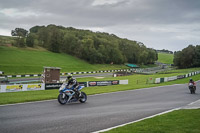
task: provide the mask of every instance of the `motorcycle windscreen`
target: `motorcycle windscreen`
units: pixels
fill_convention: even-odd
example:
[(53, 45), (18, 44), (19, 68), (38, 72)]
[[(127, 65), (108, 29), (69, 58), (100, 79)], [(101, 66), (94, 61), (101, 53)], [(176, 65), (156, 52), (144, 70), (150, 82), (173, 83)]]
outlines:
[(79, 86), (78, 89), (79, 90), (83, 89), (85, 87), (83, 86)]

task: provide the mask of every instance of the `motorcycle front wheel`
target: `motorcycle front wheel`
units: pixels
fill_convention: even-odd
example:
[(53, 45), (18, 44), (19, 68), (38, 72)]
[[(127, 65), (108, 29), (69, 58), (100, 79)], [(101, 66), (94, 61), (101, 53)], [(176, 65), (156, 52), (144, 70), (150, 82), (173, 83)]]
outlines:
[(68, 99), (66, 95), (63, 99), (63, 94), (59, 94), (58, 97), (58, 102), (63, 105), (67, 103), (67, 99)]
[(83, 92), (81, 92), (80, 100), (78, 100), (82, 103), (85, 103), (87, 100), (87, 95)]

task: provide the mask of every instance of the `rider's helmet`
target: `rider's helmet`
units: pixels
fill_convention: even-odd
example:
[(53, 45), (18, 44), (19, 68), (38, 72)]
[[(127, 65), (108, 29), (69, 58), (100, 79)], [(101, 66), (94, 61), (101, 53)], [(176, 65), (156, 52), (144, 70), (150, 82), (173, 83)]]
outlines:
[(190, 82), (192, 82), (193, 81), (191, 77)]
[(71, 74), (67, 76), (67, 79), (68, 81), (72, 79), (72, 75)]

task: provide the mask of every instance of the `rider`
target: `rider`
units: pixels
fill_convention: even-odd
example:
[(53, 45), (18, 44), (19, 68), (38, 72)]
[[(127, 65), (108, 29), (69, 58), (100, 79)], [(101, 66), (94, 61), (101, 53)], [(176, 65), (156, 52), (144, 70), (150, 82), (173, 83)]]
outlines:
[(79, 84), (78, 83), (76, 79), (71, 76), (73, 75), (68, 75), (66, 81), (68, 81), (67, 86), (71, 85), (76, 94), (79, 96), (80, 93), (78, 89)]
[(195, 89), (196, 89), (196, 83), (191, 79), (193, 78), (190, 79), (188, 84), (191, 83), (193, 84)]

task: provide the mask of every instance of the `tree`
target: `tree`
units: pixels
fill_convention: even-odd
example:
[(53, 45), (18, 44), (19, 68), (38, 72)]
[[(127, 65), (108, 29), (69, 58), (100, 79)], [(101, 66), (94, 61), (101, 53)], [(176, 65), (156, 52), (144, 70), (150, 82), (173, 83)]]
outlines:
[(194, 65), (195, 51), (195, 47), (191, 45), (190, 44), (187, 48), (183, 49), (182, 53), (183, 51), (183, 57), (185, 57), (182, 63), (184, 63), (181, 65), (186, 67), (184, 68), (188, 68), (193, 66)]
[(200, 45), (197, 45), (195, 49), (195, 54), (194, 61), (194, 65), (195, 67), (199, 67), (200, 65)]
[(24, 47), (25, 45), (25, 40), (24, 42), (26, 35), (27, 37), (28, 31), (22, 28), (15, 28), (15, 30), (12, 30), (11, 33), (12, 36), (17, 36), (18, 37), (16, 43), (16, 45), (20, 47)]
[[(71, 27), (67, 28), (61, 26), (51, 25), (45, 26), (36, 26), (31, 28), (29, 34), (26, 39), (27, 45), (33, 46), (32, 44), (41, 46), (51, 51), (56, 52), (63, 52), (77, 57), (85, 60), (91, 63), (105, 63), (109, 64), (112, 62), (116, 64), (121, 64), (127, 62), (137, 64), (142, 64), (153, 63), (157, 58), (157, 54), (155, 50), (146, 48), (143, 43), (126, 39), (122, 39), (113, 34), (94, 32), (88, 30), (84, 30), (76, 29)], [(14, 31), (13, 34), (14, 36)]]
[(21, 38), (22, 37), (26, 37), (28, 33), (28, 31), (22, 28), (15, 28), (15, 30), (12, 30), (11, 33), (12, 36), (17, 36)]
[(196, 49), (195, 46), (191, 45), (190, 45), (186, 48), (185, 48), (181, 51), (175, 52), (174, 57), (174, 65), (179, 67), (180, 68), (188, 68), (196, 66), (198, 66), (198, 63), (195, 63), (195, 60), (198, 61), (198, 57), (197, 52), (198, 54), (197, 50), (194, 49)]
[(56, 28), (54, 28), (50, 31), (52, 31), (50, 38), (49, 50), (53, 52), (57, 52), (56, 53), (60, 52), (60, 47), (62, 43), (63, 37), (62, 33)]
[(45, 26), (35, 26), (31, 28), (30, 29), (31, 34), (32, 33), (36, 33), (39, 32), (40, 29), (45, 28)]
[(174, 52), (174, 57), (173, 61), (174, 65), (179, 67), (180, 69), (181, 63), (181, 58), (182, 60), (181, 56), (182, 58), (182, 52), (181, 51), (178, 51)]
[(26, 45), (30, 47), (33, 47), (34, 45), (34, 35), (35, 34), (31, 33), (27, 35), (26, 41)]

